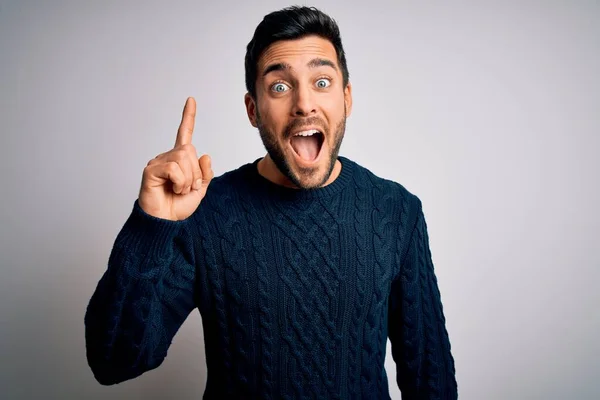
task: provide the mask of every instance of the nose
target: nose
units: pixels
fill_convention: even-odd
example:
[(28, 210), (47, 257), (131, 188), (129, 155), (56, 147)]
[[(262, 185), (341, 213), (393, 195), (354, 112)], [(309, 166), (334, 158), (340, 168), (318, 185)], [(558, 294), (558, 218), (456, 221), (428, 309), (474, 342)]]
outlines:
[(316, 113), (316, 108), (313, 94), (309, 88), (305, 87), (300, 87), (295, 92), (294, 101), (292, 109), (292, 114), (295, 116), (307, 116)]

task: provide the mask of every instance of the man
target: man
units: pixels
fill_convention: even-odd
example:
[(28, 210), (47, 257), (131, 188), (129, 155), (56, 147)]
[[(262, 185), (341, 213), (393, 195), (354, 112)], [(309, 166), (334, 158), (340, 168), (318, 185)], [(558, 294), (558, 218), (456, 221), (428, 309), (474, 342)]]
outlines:
[(245, 104), (249, 120), (258, 130), (267, 151), (266, 156), (214, 179), (209, 156), (198, 157), (191, 142), (196, 108), (193, 98), (187, 99), (174, 148), (152, 159), (145, 168), (139, 196), (112, 249), (108, 266), (92, 297), (85, 318), (88, 362), (98, 382), (108, 385), (131, 379), (162, 364), (172, 339), (190, 312), (197, 307), (202, 315), (208, 373), (204, 399), (264, 398), (390, 399), (384, 363), (388, 336), (397, 368), (396, 380), (405, 399), (453, 399), (457, 397), (454, 363), (429, 247), (426, 225), (420, 200), (399, 184), (379, 178), (352, 161), (337, 154), (345, 132), (345, 121), (352, 111), (352, 95), (346, 61), (337, 25), (330, 17), (313, 8), (293, 7), (269, 14), (261, 22), (247, 47)]

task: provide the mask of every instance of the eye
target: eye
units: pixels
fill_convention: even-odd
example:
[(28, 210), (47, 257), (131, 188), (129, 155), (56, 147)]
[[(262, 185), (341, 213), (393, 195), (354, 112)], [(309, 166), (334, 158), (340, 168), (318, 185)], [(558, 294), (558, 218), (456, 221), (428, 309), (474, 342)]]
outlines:
[(285, 84), (280, 82), (279, 83), (275, 83), (275, 84), (271, 86), (271, 90), (275, 92), (280, 93), (284, 92), (290, 88)]
[(325, 78), (321, 78), (316, 82), (316, 86), (319, 88), (325, 88), (331, 85), (331, 81), (329, 79)]

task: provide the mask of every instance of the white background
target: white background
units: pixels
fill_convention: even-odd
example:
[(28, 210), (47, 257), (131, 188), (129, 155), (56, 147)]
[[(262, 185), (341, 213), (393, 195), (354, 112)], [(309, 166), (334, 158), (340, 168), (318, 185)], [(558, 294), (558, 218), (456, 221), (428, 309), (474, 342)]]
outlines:
[[(339, 21), (354, 90), (354, 107), (341, 153), (383, 177), (398, 181), (421, 198), (428, 223), (432, 253), (444, 305), (461, 399), (600, 399), (599, 291), (600, 273), (600, 174), (600, 4), (595, 1), (543, 1), (451, 2), (385, 1), (346, 2), (331, 0), (312, 3)], [(115, 387), (99, 386), (86, 364), (83, 317), (89, 299), (106, 265), (112, 243), (134, 204), (145, 162), (172, 147), (185, 98), (194, 95), (199, 106), (193, 142), (201, 153), (210, 153), (217, 175), (265, 154), (258, 133), (248, 124), (243, 105), (245, 47), (263, 15), (290, 4), (280, 1), (192, 1), (1, 1), (0, 6), (0, 269), (0, 385), (3, 398), (141, 399), (154, 398), (200, 399), (206, 382), (201, 318), (195, 311), (179, 332), (162, 367)], [(399, 400), (393, 362), (388, 353), (387, 365), (392, 397)]]

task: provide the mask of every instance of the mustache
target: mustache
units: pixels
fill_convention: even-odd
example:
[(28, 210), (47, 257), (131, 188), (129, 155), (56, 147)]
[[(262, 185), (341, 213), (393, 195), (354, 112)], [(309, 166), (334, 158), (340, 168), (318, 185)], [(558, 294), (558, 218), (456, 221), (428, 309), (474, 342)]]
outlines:
[(324, 133), (326, 132), (325, 123), (321, 118), (317, 117), (311, 117), (304, 119), (295, 119), (290, 122), (286, 127), (284, 131), (284, 137), (288, 140), (291, 136), (292, 131), (296, 131), (301, 128), (310, 126), (314, 126), (318, 127), (321, 132)]

